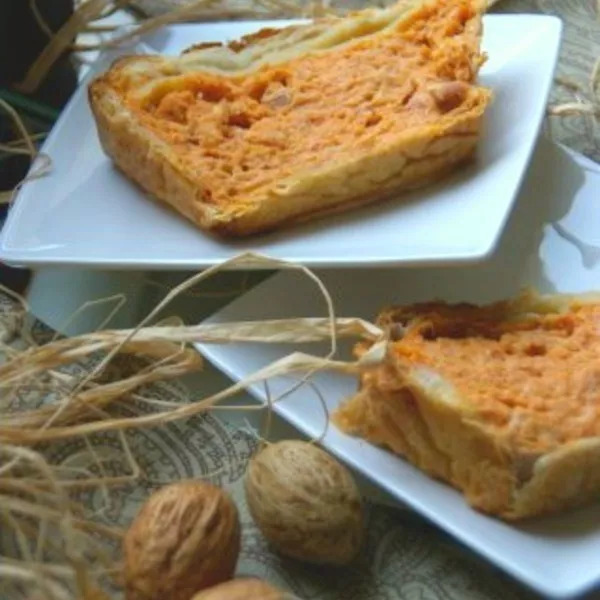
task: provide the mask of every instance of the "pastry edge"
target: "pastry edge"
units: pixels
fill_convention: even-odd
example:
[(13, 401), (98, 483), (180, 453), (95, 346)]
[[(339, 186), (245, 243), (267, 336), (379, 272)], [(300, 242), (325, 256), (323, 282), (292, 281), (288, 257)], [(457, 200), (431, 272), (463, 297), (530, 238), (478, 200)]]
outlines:
[[(201, 176), (191, 178), (170, 147), (138, 122), (134, 113), (127, 108), (105, 77), (99, 77), (89, 86), (89, 100), (96, 121), (99, 138), (104, 151), (121, 171), (157, 199), (176, 210), (201, 228), (224, 237), (239, 237), (265, 232), (330, 214), (340, 213), (365, 205), (388, 199), (391, 195), (431, 184), (473, 157), (478, 143), (482, 117), (492, 93), (487, 90), (477, 89), (482, 98), (479, 103), (443, 127), (438, 122), (408, 141), (403, 140), (387, 148), (345, 164), (306, 173), (276, 183), (244, 203), (239, 202), (225, 207), (203, 200)], [(379, 181), (374, 191), (371, 178), (365, 177), (366, 172), (376, 173)]]
[[(340, 406), (332, 417), (334, 423), (344, 431), (391, 450), (431, 476), (446, 482), (461, 491), (470, 505), (481, 511), (510, 521), (559, 512), (589, 503), (600, 498), (600, 437), (585, 438), (571, 441), (549, 452), (533, 455), (517, 451), (504, 439), (491, 435), (477, 419), (467, 403), (458, 398), (452, 388), (422, 369), (412, 368), (403, 374), (403, 384), (394, 379), (395, 371), (388, 362), (385, 367), (378, 367), (362, 376), (362, 385), (358, 393)], [(528, 312), (559, 312), (574, 303), (600, 302), (598, 294), (540, 296), (528, 292), (509, 304), (515, 315)], [(367, 431), (374, 420), (385, 419), (394, 431), (393, 435), (374, 436)], [(359, 410), (364, 421), (359, 428), (348, 423), (346, 412)], [(380, 369), (389, 369), (393, 379), (386, 381), (386, 373)]]

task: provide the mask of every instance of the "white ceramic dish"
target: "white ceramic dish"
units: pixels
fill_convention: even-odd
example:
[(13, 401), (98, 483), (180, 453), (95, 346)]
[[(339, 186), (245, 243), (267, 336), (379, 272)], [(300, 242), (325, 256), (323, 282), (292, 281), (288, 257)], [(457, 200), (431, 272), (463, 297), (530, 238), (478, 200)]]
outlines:
[[(600, 183), (600, 166), (585, 161), (578, 163), (566, 152), (546, 142), (540, 142), (518, 202), (495, 254), (485, 263), (454, 268), (345, 270), (325, 270), (320, 272), (335, 301), (338, 315), (371, 318), (386, 304), (438, 299), (486, 302), (516, 294), (522, 286), (534, 286), (542, 291), (582, 291), (600, 288), (600, 222), (597, 217)], [(448, 486), (432, 479), (394, 455), (330, 428), (323, 442), (329, 449), (391, 493), (519, 579), (549, 597), (564, 598), (583, 592), (600, 581), (600, 505), (519, 525), (509, 525), (478, 513), (468, 507), (460, 494)], [(313, 283), (293, 272), (281, 272), (235, 301), (210, 320), (222, 321), (325, 315), (325, 306)], [(201, 346), (201, 351), (218, 367), (236, 381), (290, 351), (291, 346), (241, 345)], [(325, 421), (321, 405), (309, 388), (304, 388), (276, 406), (277, 412), (308, 435), (316, 436), (322, 433)], [(319, 374), (316, 381), (330, 409), (355, 390), (356, 382), (352, 377), (332, 374)], [(290, 382), (280, 380), (269, 383), (274, 396)], [(300, 349), (325, 354), (325, 347), (312, 345)], [(264, 400), (264, 389), (259, 385), (250, 391)]]
[[(436, 264), (483, 260), (493, 250), (507, 218), (528, 163), (541, 122), (555, 66), (562, 24), (557, 18), (538, 15), (486, 16), (483, 46), (490, 56), (482, 70), (481, 82), (495, 90), (495, 101), (488, 111), (477, 163), (439, 185), (407, 196), (401, 200), (306, 225), (277, 234), (229, 243), (207, 236), (173, 212), (150, 200), (112, 166), (101, 150), (88, 105), (85, 83), (76, 93), (42, 149), (53, 159), (53, 170), (49, 175), (24, 184), (9, 214), (0, 240), (0, 259), (12, 265), (37, 266), (53, 264), (102, 268), (193, 269), (212, 265), (248, 249), (313, 266), (350, 267), (399, 264)], [(144, 41), (163, 53), (177, 53), (194, 42), (235, 38), (272, 22), (172, 26)]]

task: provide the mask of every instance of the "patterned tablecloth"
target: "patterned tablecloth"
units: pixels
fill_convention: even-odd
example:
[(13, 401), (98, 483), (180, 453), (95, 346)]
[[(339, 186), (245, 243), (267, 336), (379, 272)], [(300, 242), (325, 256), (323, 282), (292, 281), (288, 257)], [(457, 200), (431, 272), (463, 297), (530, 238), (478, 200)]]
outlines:
[(600, 3), (595, 0), (500, 0), (493, 8), (494, 12), (513, 13), (543, 13), (557, 15), (563, 18), (564, 27), (562, 47), (556, 73), (557, 80), (550, 95), (549, 104), (554, 105), (570, 102), (596, 102), (596, 115), (548, 117), (546, 124), (546, 131), (553, 140), (560, 142), (600, 162), (600, 122), (598, 118), (600, 107), (600, 81), (596, 82), (596, 91), (592, 89), (591, 76), (596, 60), (600, 60)]
[[(240, 574), (258, 574), (294, 592), (305, 600), (365, 600), (369, 599), (450, 600), (524, 599), (536, 597), (412, 512), (401, 508), (368, 502), (369, 521), (367, 541), (357, 563), (346, 569), (321, 569), (283, 559), (271, 552), (246, 511), (241, 484), (246, 462), (254, 447), (253, 437), (246, 431), (232, 428), (212, 414), (150, 430), (141, 430), (127, 434), (143, 474), (137, 483), (114, 490), (108, 503), (100, 493), (90, 493), (82, 499), (106, 521), (126, 524), (141, 502), (154, 487), (180, 478), (206, 476), (230, 489), (241, 510), (243, 525), (243, 548), (238, 570)], [(542, 12), (561, 15), (565, 21), (565, 35), (557, 75), (581, 88), (554, 85), (551, 104), (590, 98), (588, 79), (595, 59), (600, 56), (600, 28), (594, 0), (501, 0), (493, 9), (502, 12)], [(574, 116), (560, 119), (553, 117), (545, 124), (551, 137), (600, 161), (600, 136), (592, 117)], [(71, 441), (54, 445), (50, 451), (53, 461), (74, 464), (89, 462), (89, 451), (84, 441)], [(121, 446), (116, 436), (105, 434), (92, 438), (92, 444), (103, 447), (103, 456), (114, 454), (115, 460), (106, 464), (117, 473), (121, 467), (118, 458)], [(157, 398), (181, 402), (182, 393), (189, 394), (180, 384), (157, 384), (151, 391)], [(142, 411), (143, 407), (132, 404), (125, 410)]]

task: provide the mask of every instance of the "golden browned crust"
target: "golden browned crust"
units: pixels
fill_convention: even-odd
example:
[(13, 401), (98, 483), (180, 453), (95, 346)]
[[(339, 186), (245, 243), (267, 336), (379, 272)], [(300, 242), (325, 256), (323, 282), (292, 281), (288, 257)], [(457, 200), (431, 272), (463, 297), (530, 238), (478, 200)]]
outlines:
[[(359, 392), (340, 407), (334, 416), (334, 422), (343, 430), (389, 448), (432, 476), (445, 481), (462, 491), (470, 504), (479, 510), (511, 520), (560, 511), (600, 499), (600, 438), (596, 436), (570, 440), (546, 451), (534, 452), (526, 450), (488, 426), (467, 397), (460, 396), (452, 385), (437, 373), (417, 363), (409, 364), (389, 352), (385, 364), (362, 375)], [(487, 311), (499, 311), (503, 319), (521, 319), (533, 314), (562, 313), (577, 305), (600, 302), (598, 295), (576, 297), (564, 295), (540, 296), (527, 294), (514, 301), (488, 307)], [(411, 322), (412, 307), (386, 310), (380, 320), (393, 331), (394, 324), (402, 320), (402, 328)], [(449, 308), (440, 303), (439, 308), (443, 310)]]
[(441, 119), (433, 126), (424, 126), (384, 148), (339, 164), (333, 163), (279, 180), (248, 198), (229, 205), (214, 201), (202, 182), (202, 174), (189, 172), (175, 149), (145, 126), (124, 99), (117, 84), (122, 77), (143, 87), (147, 82), (195, 70), (237, 75), (316, 49), (323, 50), (329, 44), (339, 45), (340, 39), (347, 43), (375, 26), (378, 20), (399, 21), (417, 6), (418, 2), (404, 2), (392, 13), (370, 9), (343, 19), (334, 18), (317, 22), (311, 27), (291, 27), (279, 32), (266, 30), (225, 46), (201, 45), (176, 59), (161, 57), (130, 57), (117, 61), (109, 71), (92, 82), (89, 89), (89, 98), (103, 150), (125, 174), (153, 196), (171, 207), (202, 228), (226, 236), (242, 236), (274, 229), (290, 224), (380, 201), (402, 191), (423, 186), (442, 177), (473, 156), (477, 142), (483, 113), (490, 97), (488, 90), (474, 88), (469, 99), (470, 108), (454, 118)]
[[(477, 143), (478, 115), (463, 123), (457, 124), (443, 136), (431, 140), (425, 150), (421, 139), (416, 139), (413, 143), (390, 149), (387, 156), (371, 155), (351, 165), (330, 169), (311, 176), (287, 189), (274, 190), (243, 211), (233, 213), (207, 202), (197, 181), (190, 178), (183, 167), (178, 167), (177, 157), (166, 144), (139, 125), (134, 116), (119, 100), (117, 94), (98, 79), (90, 88), (90, 101), (98, 126), (99, 137), (104, 151), (125, 174), (148, 192), (203, 228), (226, 235), (235, 236), (268, 231), (284, 224), (307, 221), (318, 216), (337, 213), (386, 199), (398, 192), (425, 186), (439, 179), (473, 156)], [(374, 192), (372, 180), (364, 176), (370, 171), (378, 178), (377, 188)], [(420, 154), (419, 158), (409, 158), (413, 148)]]
[(220, 214), (209, 205), (201, 201), (202, 190), (179, 163), (170, 147), (141, 126), (130, 111), (122, 103), (118, 95), (100, 79), (89, 88), (90, 103), (97, 123), (100, 142), (105, 152), (126, 175), (143, 188), (178, 211), (193, 222), (208, 229), (218, 226)]

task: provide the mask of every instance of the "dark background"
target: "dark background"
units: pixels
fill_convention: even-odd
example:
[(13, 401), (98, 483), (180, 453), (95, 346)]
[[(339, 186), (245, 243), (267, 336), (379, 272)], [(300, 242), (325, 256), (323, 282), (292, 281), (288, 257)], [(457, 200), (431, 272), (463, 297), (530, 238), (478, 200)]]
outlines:
[[(69, 55), (65, 54), (55, 63), (45, 79), (34, 93), (25, 95), (18, 92), (13, 86), (24, 78), (30, 66), (48, 43), (50, 37), (35, 17), (30, 0), (0, 0), (0, 97), (11, 105), (18, 113), (30, 133), (48, 132), (77, 85), (77, 71)], [(30, 163), (29, 156), (9, 154), (0, 150), (0, 191), (11, 190), (26, 176)], [(38, 12), (49, 30), (56, 33), (73, 13), (73, 0), (36, 0)], [(29, 271), (0, 266), (0, 283), (23, 293), (29, 279)], [(4, 110), (0, 109), (0, 143), (6, 143), (21, 137), (12, 120)], [(5, 219), (7, 208), (5, 204), (0, 209), (0, 226)]]

